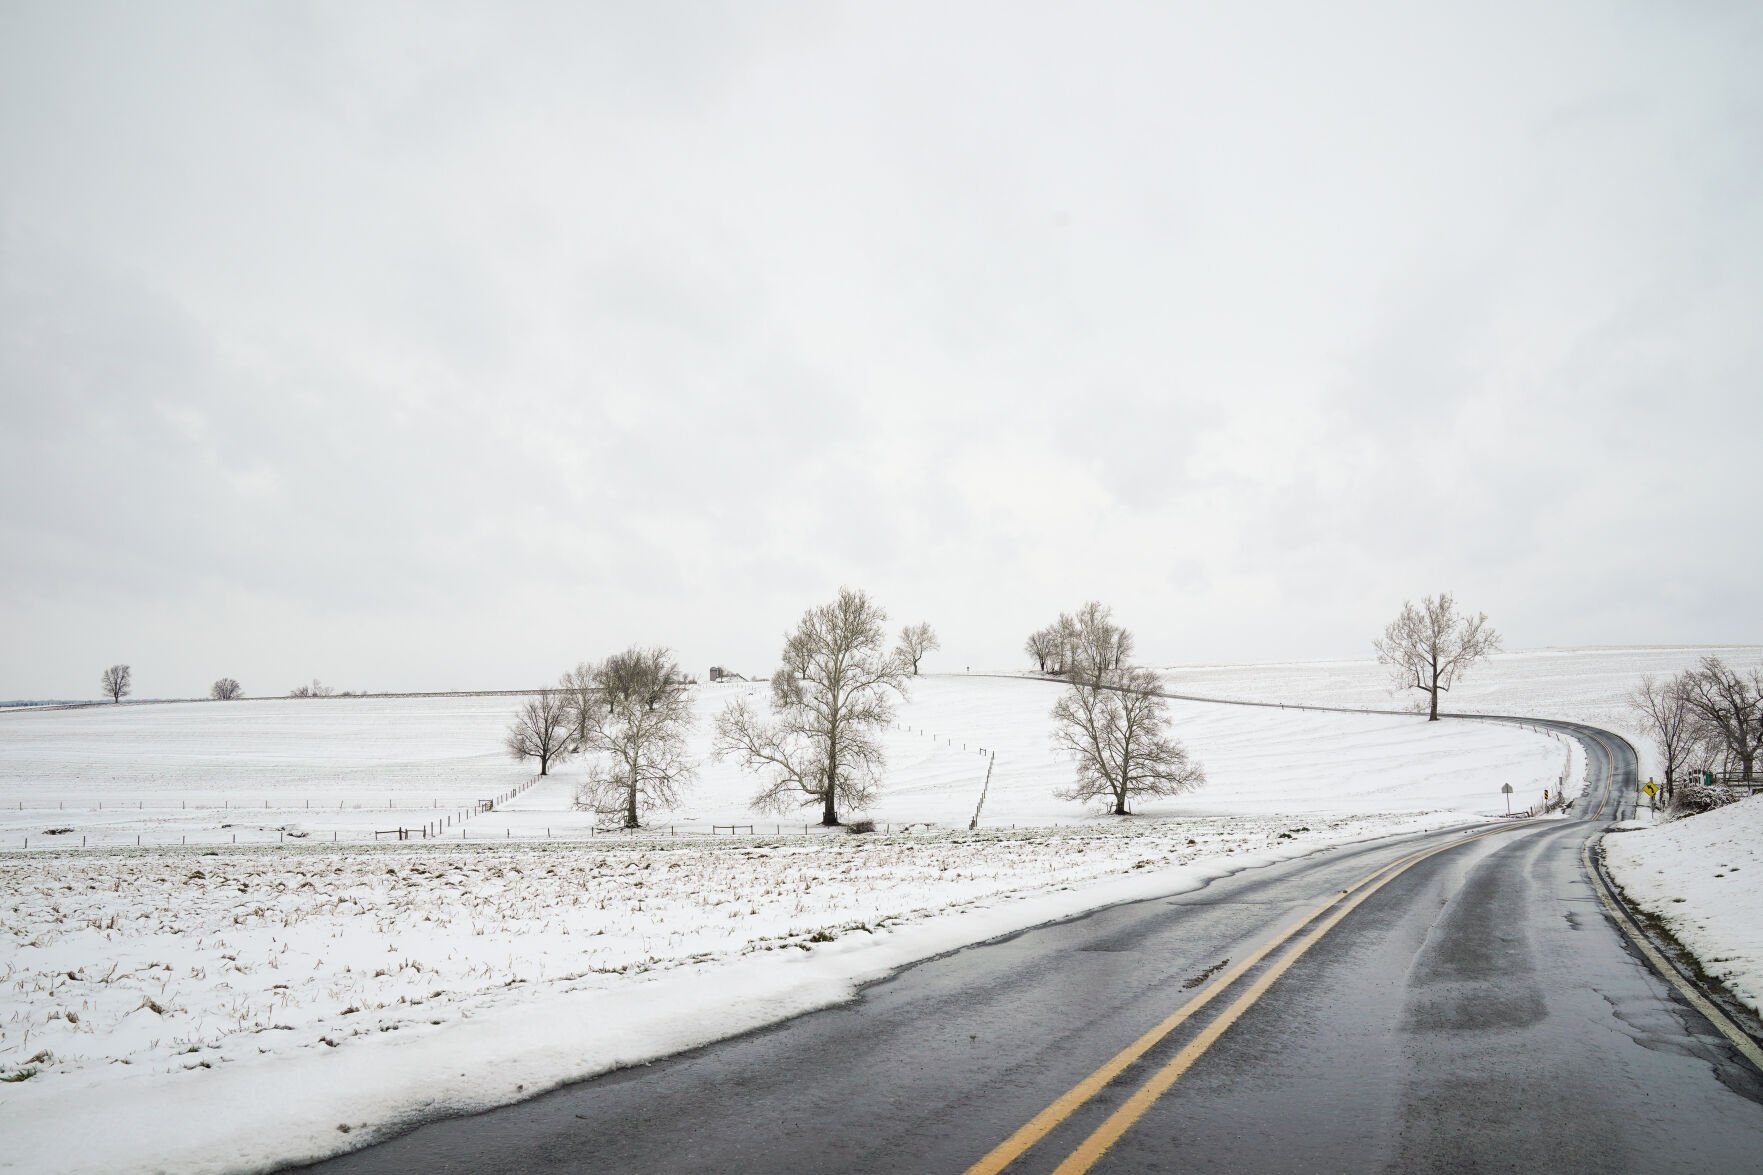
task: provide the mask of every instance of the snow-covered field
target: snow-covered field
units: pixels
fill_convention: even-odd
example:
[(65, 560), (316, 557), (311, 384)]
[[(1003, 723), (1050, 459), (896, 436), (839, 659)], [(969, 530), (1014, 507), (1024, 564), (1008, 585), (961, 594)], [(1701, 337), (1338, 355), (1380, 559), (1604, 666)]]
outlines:
[(617, 1065), (631, 1064), (850, 996), (855, 985), (916, 958), (1114, 901), (1180, 891), (1221, 873), (1368, 836), (1440, 827), (1452, 816), (1192, 819), (983, 833), (626, 841), (595, 844), (498, 844), (128, 850), (43, 857), (0, 856), (6, 962), (0, 972), (0, 1076), (29, 1076), (0, 1092), (0, 1169), (144, 1170), (149, 1156), (176, 1170), (226, 1170), (335, 1152), (432, 1108), (488, 1106)]
[[(1585, 722), (1624, 734), (1638, 745), (1644, 775), (1656, 773), (1650, 745), (1642, 742), (1626, 697), (1646, 672), (1665, 677), (1696, 666), (1704, 656), (1716, 656), (1739, 670), (1763, 665), (1763, 646), (1712, 646), (1557, 648), (1499, 654), (1474, 668), (1445, 696), (1440, 708), (1453, 712), (1514, 714)], [(1174, 692), (1218, 698), (1374, 709), (1403, 709), (1425, 696), (1415, 691), (1392, 696), (1386, 669), (1371, 659), (1343, 661), (1170, 668), (1161, 671), (1167, 688)]]
[(1602, 841), (1607, 868), (1629, 900), (1659, 920), (1698, 960), (1704, 969), (1755, 1011), (1763, 1011), (1763, 795), (1705, 813), (1649, 828), (1608, 834)]
[[(570, 807), (580, 763), (539, 782), (500, 750), (515, 699), (491, 697), (278, 700), (0, 713), (0, 1072), (1, 1168), (234, 1170), (343, 1150), (418, 1114), (501, 1103), (571, 1078), (663, 1054), (849, 997), (856, 985), (913, 959), (1118, 900), (1178, 891), (1223, 872), (1352, 839), (1430, 828), (1503, 811), (1500, 783), (1513, 782), (1520, 806), (1556, 785), (1570, 753), (1558, 740), (1511, 726), (1172, 702), (1175, 729), (1209, 773), (1204, 791), (1143, 805), (1134, 821), (1099, 817), (1053, 795), (1071, 776), (1048, 742), (1053, 683), (977, 677), (920, 678), (887, 736), (888, 770), (872, 816), (888, 831), (868, 837), (823, 833), (748, 809), (754, 779), (708, 759), (678, 810), (653, 815), (651, 833), (590, 836), (592, 819)], [(706, 757), (713, 714), (750, 685), (703, 687), (694, 746)], [(365, 844), (375, 830), (438, 823), (436, 840)], [(706, 835), (714, 824), (753, 826), (759, 835)], [(518, 792), (484, 813), (477, 802)]]
[[(401, 827), (428, 828), (445, 839), (542, 839), (589, 835), (594, 820), (571, 806), (582, 765), (568, 762), (491, 813), (476, 813), (477, 803), (521, 788), (533, 773), (504, 754), (500, 739), (517, 701), (506, 697), (308, 699), (126, 706), (0, 714), (0, 849), (151, 845), (358, 841)], [(1199, 793), (1141, 805), (1147, 816), (1264, 812), (1369, 813), (1443, 808), (1485, 814), (1503, 811), (1500, 784), (1513, 782), (1521, 807), (1559, 780), (1569, 751), (1562, 743), (1509, 727), (1173, 702), (1175, 729), (1208, 772), (1209, 784)], [(921, 823), (965, 830), (978, 811), (982, 827), (1083, 822), (1093, 814), (1053, 794), (1071, 780), (1071, 767), (1051, 749), (1049, 712), (1060, 688), (1053, 683), (976, 677), (918, 678), (886, 739), (888, 770), (878, 803), (866, 814), (885, 824)], [(701, 775), (677, 809), (654, 814), (653, 823), (706, 834), (716, 825), (802, 831), (796, 814), (755, 814), (749, 806), (755, 779), (709, 756), (713, 716), (731, 699), (763, 686), (701, 686), (694, 743)]]
[[(1725, 809), (1641, 831), (1608, 835), (1603, 842), (1611, 873), (1635, 902), (1662, 921), (1708, 971), (1757, 1011), (1763, 998), (1763, 798), (1754, 798)], [(1642, 777), (1662, 775), (1652, 743), (1639, 728), (1625, 698), (1646, 673), (1668, 678), (1713, 655), (1742, 671), (1763, 664), (1763, 647), (1753, 646), (1560, 648), (1501, 654), (1475, 669), (1453, 690), (1443, 707), (1449, 711), (1518, 714), (1586, 722), (1622, 733), (1637, 747)], [(1385, 668), (1368, 659), (1354, 661), (1173, 668), (1162, 671), (1166, 687), (1175, 692), (1221, 698), (1377, 709), (1409, 706), (1420, 694), (1390, 695)]]

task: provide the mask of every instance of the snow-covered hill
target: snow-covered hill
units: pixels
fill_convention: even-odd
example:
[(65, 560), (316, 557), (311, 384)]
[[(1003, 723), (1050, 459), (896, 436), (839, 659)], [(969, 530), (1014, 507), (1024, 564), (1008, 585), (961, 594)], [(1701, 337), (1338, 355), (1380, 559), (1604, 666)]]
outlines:
[[(532, 778), (531, 767), (508, 759), (501, 740), (517, 698), (463, 697), (341, 698), (118, 706), (0, 714), (0, 847), (99, 844), (217, 843), (370, 838), (376, 829), (429, 826), (446, 837), (585, 835), (592, 818), (572, 808), (583, 765), (570, 761), (490, 815), (470, 816), (477, 803), (515, 790)], [(1502, 812), (1501, 784), (1511, 782), (1522, 805), (1556, 784), (1568, 754), (1560, 742), (1512, 727), (1474, 723), (1427, 724), (1411, 718), (1225, 706), (1172, 701), (1175, 731), (1206, 769), (1209, 784), (1198, 793), (1140, 804), (1152, 816), (1278, 812), (1355, 814), (1442, 809), (1474, 813)], [(929, 675), (913, 681), (886, 740), (887, 770), (872, 815), (877, 821), (968, 828), (991, 768), (981, 820), (982, 827), (1082, 822), (1094, 813), (1055, 794), (1072, 780), (1072, 766), (1053, 751), (1049, 713), (1061, 687), (1048, 681)], [(701, 770), (677, 809), (653, 814), (653, 823), (706, 832), (716, 824), (782, 828), (816, 813), (756, 814), (750, 806), (756, 779), (711, 755), (712, 724), (720, 709), (743, 694), (764, 703), (763, 685), (700, 686), (692, 744)]]

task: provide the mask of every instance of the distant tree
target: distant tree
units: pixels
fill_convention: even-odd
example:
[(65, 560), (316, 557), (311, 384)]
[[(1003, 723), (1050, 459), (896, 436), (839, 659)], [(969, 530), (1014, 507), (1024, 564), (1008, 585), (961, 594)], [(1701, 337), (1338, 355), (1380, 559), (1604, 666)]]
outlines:
[(1134, 640), (1130, 632), (1112, 620), (1111, 609), (1097, 601), (1088, 601), (1072, 618), (1060, 617), (1065, 623), (1067, 649), (1065, 671), (1074, 674), (1097, 674), (1122, 669), (1134, 651)]
[(1069, 672), (1076, 659), (1078, 632), (1077, 622), (1070, 614), (1061, 613), (1049, 628), (1054, 640), (1055, 648), (1052, 672), (1059, 674)]
[(1687, 749), (1685, 753), (1686, 777), (1704, 771), (1726, 770), (1730, 767), (1731, 756), (1724, 738), (1719, 730), (1692, 708), (1692, 717), (1687, 738)]
[(106, 669), (101, 676), (101, 686), (104, 693), (112, 698), (113, 703), (119, 703), (121, 698), (129, 694), (132, 674), (130, 666), (123, 664), (117, 664)]
[(504, 746), (517, 761), (536, 757), (540, 764), (540, 776), (547, 776), (550, 765), (568, 754), (572, 744), (573, 712), (563, 691), (542, 691), (522, 703), (505, 735)]
[(316, 677), (309, 685), (299, 686), (289, 692), (289, 696), (299, 698), (318, 698), (334, 696), (335, 690), (331, 687), (325, 685)]
[(577, 747), (599, 756), (579, 794), (578, 803), (599, 813), (619, 813), (626, 828), (639, 828), (644, 814), (678, 805), (681, 788), (696, 775), (686, 743), (693, 719), (690, 684), (668, 650), (633, 648), (611, 656), (597, 666), (582, 666), (565, 676), (562, 694), (570, 711), (572, 731)]
[(846, 588), (829, 604), (809, 610), (786, 640), (780, 668), (771, 675), (771, 717), (764, 717), (739, 699), (718, 715), (714, 745), (718, 758), (735, 756), (745, 769), (764, 774), (765, 782), (753, 805), (760, 810), (781, 810), (793, 805), (819, 805), (823, 826), (839, 825), (839, 807), (860, 808), (872, 802), (884, 759), (879, 734), (893, 718), (892, 697), (905, 694), (905, 668), (884, 650), (886, 613), (862, 592)]
[(1651, 674), (1644, 674), (1628, 699), (1628, 704), (1638, 715), (1643, 733), (1652, 740), (1660, 755), (1664, 777), (1664, 799), (1668, 805), (1673, 798), (1678, 774), (1688, 766), (1698, 741), (1698, 714), (1689, 703), (1684, 673), (1663, 681)]
[(211, 698), (215, 700), (235, 700), (242, 696), (242, 688), (238, 680), (228, 677), (223, 677), (215, 681), (211, 688)]
[(568, 712), (570, 725), (572, 753), (581, 751), (586, 734), (584, 727), (585, 717), (599, 705), (599, 687), (596, 680), (599, 666), (592, 662), (580, 662), (575, 669), (567, 671), (561, 676), (558, 688)]
[(1160, 682), (1153, 670), (1124, 666), (1134, 644), (1130, 633), (1112, 621), (1109, 608), (1093, 601), (1077, 614), (1068, 632), (1066, 657), (1070, 684), (1053, 709), (1055, 747), (1072, 756), (1078, 772), (1075, 784), (1057, 795), (1079, 801), (1104, 800), (1113, 814), (1128, 815), (1135, 797), (1176, 795), (1203, 785), (1204, 772), (1170, 733), (1166, 700), (1158, 693)]
[(1716, 656), (1703, 657), (1698, 668), (1683, 675), (1681, 679), (1687, 703), (1708, 730), (1717, 735), (1729, 760), (1738, 762), (1743, 781), (1752, 781), (1757, 756), (1763, 749), (1763, 669), (1752, 669), (1748, 676), (1731, 669)]
[(1059, 651), (1059, 641), (1052, 628), (1042, 628), (1030, 634), (1025, 644), (1025, 650), (1036, 663), (1038, 672), (1048, 672)]
[(1420, 689), (1429, 696), (1429, 721), (1438, 721), (1439, 693), (1446, 692), (1476, 662), (1501, 649), (1501, 638), (1489, 625), (1485, 614), (1458, 616), (1452, 595), (1446, 591), (1435, 598), (1424, 598), (1419, 608), (1408, 601), (1397, 618), (1386, 628), (1384, 636), (1373, 643), (1380, 663), (1389, 667), (1394, 689)]
[(904, 666), (908, 667), (912, 676), (918, 676), (920, 663), (924, 656), (941, 648), (940, 642), (932, 627), (927, 622), (903, 627), (900, 632), (896, 653)]

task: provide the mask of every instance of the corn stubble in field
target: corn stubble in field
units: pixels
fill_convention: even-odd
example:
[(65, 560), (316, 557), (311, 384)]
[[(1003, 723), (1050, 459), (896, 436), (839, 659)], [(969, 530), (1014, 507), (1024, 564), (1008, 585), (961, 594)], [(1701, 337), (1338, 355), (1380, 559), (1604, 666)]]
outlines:
[[(704, 840), (638, 839), (591, 846), (535, 843), (235, 850), (170, 849), (0, 859), (0, 886), (11, 896), (0, 911), (6, 963), (0, 973), (0, 1078), (88, 1083), (138, 1073), (207, 1068), (263, 1053), (342, 1046), (363, 1035), (430, 1031), (536, 990), (617, 989), (657, 970), (704, 966), (762, 951), (809, 952), (839, 940), (1116, 875), (1279, 847), (1281, 854), (1397, 829), (1387, 817), (1294, 821), (1270, 818), (1172, 820), (1020, 831)], [(1425, 816), (1397, 819), (1415, 827), (1442, 822)]]

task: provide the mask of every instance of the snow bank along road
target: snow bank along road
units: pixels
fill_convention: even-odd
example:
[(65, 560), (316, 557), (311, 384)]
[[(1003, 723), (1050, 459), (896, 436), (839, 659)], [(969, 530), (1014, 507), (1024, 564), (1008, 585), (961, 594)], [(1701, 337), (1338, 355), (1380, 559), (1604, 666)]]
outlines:
[(924, 962), (865, 989), (856, 1002), (477, 1117), (444, 1121), (316, 1168), (325, 1171), (924, 1171), (981, 1172), (1382, 1170), (1753, 1171), (1763, 1148), (1763, 1076), (1633, 953), (1606, 918), (1581, 861), (1581, 846), (1633, 795), (1635, 762), (1623, 743), (1581, 730), (1593, 774), (1579, 809), (1599, 819), (1543, 820), (1348, 846), (1219, 879), (1190, 894), (1117, 906)]

